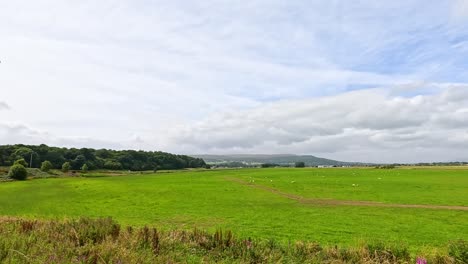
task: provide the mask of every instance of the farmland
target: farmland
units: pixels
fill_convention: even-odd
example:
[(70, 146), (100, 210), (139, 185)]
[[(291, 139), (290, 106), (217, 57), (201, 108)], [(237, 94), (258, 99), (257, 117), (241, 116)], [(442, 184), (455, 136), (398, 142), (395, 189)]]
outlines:
[[(94, 218), (110, 216), (120, 224), (137, 226), (154, 225), (164, 230), (201, 228), (210, 231), (218, 229), (231, 230), (238, 236), (262, 239), (274, 239), (283, 242), (301, 240), (318, 242), (325, 245), (354, 245), (375, 241), (396, 244), (402, 243), (413, 249), (418, 250), (442, 247), (450, 241), (458, 239), (468, 240), (468, 194), (468, 171), (457, 169), (402, 169), (388, 170), (361, 168), (307, 169), (263, 169), (182, 171), (166, 173), (108, 176), (104, 173), (87, 174), (83, 177), (68, 177), (30, 180), (25, 182), (6, 182), (0, 184), (0, 215), (28, 218), (50, 219), (75, 218), (85, 216)], [(417, 205), (407, 209), (399, 205)]]

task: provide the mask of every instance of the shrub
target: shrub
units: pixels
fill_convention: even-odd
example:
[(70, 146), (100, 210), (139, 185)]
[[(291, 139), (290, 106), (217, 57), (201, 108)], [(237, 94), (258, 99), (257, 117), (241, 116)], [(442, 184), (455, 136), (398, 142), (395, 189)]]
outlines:
[(468, 263), (468, 242), (463, 240), (459, 240), (457, 241), (451, 242), (449, 245), (449, 255), (454, 258), (459, 263)]
[(41, 167), (41, 171), (46, 172), (50, 171), (51, 168), (52, 170), (53, 166), (51, 162), (46, 160), (47, 161), (42, 162)]
[(64, 172), (68, 172), (70, 170), (71, 166), (70, 162), (66, 162), (64, 163), (63, 163), (62, 167), (62, 171)]
[(26, 168), (22, 165), (18, 164), (16, 164), (12, 166), (11, 165), (8, 176), (13, 179), (20, 180), (25, 180), (27, 177), (27, 172)]
[(84, 164), (81, 168), (82, 172), (84, 173), (88, 172), (88, 168), (87, 164)]
[(21, 165), (25, 167), (29, 166), (28, 165), (24, 158), (23, 158), (16, 160), (14, 163), (14, 165), (18, 165), (17, 164)]

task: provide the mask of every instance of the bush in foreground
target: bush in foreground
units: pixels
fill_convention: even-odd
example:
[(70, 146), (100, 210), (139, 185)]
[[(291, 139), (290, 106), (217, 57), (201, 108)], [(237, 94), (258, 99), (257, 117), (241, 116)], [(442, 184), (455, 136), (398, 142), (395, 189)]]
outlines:
[(84, 173), (87, 173), (89, 169), (87, 164), (85, 164), (81, 167), (81, 171)]
[(22, 165), (18, 164), (11, 166), (9, 171), (8, 176), (13, 179), (20, 180), (26, 180), (27, 176), (27, 172), (26, 168)]
[(71, 166), (70, 162), (65, 162), (64, 164), (63, 162), (62, 168), (62, 172), (68, 172), (70, 170)]
[(236, 263), (417, 263), (463, 263), (463, 253), (465, 246), (459, 241), (453, 253), (442, 253), (419, 254), (412, 257), (406, 247), (400, 246), (395, 247), (379, 244), (353, 248), (323, 247), (316, 243), (306, 242), (301, 242), (282, 244), (273, 240), (263, 241), (237, 238), (229, 231), (218, 230), (214, 234), (196, 229), (192, 231), (160, 231), (155, 228), (144, 227), (140, 228), (123, 228), (109, 218), (96, 220), (85, 218), (76, 220), (58, 221), (44, 221), (0, 218), (0, 263), (80, 263)]
[(41, 171), (45, 172), (49, 172), (53, 167), (52, 163), (51, 162), (46, 160), (47, 161), (42, 162), (41, 167)]
[(25, 167), (29, 166), (28, 165), (24, 158), (23, 158), (16, 160), (14, 163), (14, 165), (18, 165), (18, 164), (23, 166)]

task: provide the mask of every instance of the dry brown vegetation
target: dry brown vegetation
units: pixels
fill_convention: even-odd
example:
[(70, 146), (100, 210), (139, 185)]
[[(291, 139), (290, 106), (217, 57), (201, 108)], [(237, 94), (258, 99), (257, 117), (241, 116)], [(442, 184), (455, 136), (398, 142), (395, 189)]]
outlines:
[(215, 262), (228, 263), (416, 263), (417, 259), (427, 261), (431, 263), (466, 263), (468, 254), (467, 250), (468, 246), (466, 242), (460, 241), (451, 244), (446, 254), (435, 253), (424, 256), (411, 256), (407, 248), (401, 247), (390, 248), (380, 244), (363, 246), (358, 248), (323, 247), (315, 243), (305, 242), (290, 243), (285, 245), (272, 240), (264, 241), (237, 238), (229, 231), (219, 230), (213, 234), (196, 229), (189, 231), (166, 231), (162, 232), (152, 227), (135, 228), (129, 227), (124, 228), (109, 218), (95, 220), (86, 218), (62, 221), (43, 221), (12, 218), (0, 218), (0, 262), (5, 263), (211, 263)]

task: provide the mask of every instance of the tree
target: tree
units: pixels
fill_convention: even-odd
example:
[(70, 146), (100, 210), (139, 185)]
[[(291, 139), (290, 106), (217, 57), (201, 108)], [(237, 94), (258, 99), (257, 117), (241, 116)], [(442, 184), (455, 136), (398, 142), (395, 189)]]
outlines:
[(100, 158), (107, 159), (112, 157), (113, 156), (111, 152), (109, 150), (105, 149), (100, 149), (95, 151), (95, 155)]
[(22, 158), (17, 160), (14, 162), (14, 165), (17, 165), (18, 164), (23, 166), (26, 167), (28, 166), (28, 163), (24, 160), (26, 159)]
[(122, 164), (120, 162), (111, 160), (107, 160), (104, 164), (104, 168), (112, 170), (121, 170), (122, 168)]
[(50, 147), (46, 145), (25, 145), (20, 144), (16, 145), (0, 145), (0, 166), (12, 166), (17, 159), (24, 159), (27, 164), (21, 163), (28, 168), (31, 162), (33, 168), (40, 168), (43, 161), (51, 161), (53, 168), (59, 168), (66, 162), (70, 162), (70, 170), (80, 170), (82, 166), (86, 163), (89, 170), (108, 168), (118, 170), (122, 169), (139, 171), (146, 170), (153, 170), (154, 168), (169, 169), (198, 168), (202, 168), (206, 166), (205, 160), (182, 155), (176, 155), (159, 151), (145, 151), (125, 150), (121, 151), (104, 149), (98, 150), (86, 148), (79, 149), (73, 148), (69, 149), (65, 148)]
[(295, 167), (298, 168), (304, 168), (305, 167), (305, 163), (303, 162), (295, 162)]
[(18, 147), (14, 153), (15, 159), (21, 159), (21, 158), (25, 159), (28, 163), (32, 160), (32, 167), (38, 168), (37, 167), (39, 166), (40, 162), (38, 154), (30, 148), (26, 147)]
[(41, 168), (40, 167), (41, 171), (45, 172), (49, 172), (53, 167), (52, 163), (49, 161), (47, 160), (43, 162), (42, 161)]
[(26, 168), (22, 165), (18, 164), (16, 164), (12, 166), (11, 165), (8, 176), (13, 179), (20, 180), (26, 180), (27, 176), (27, 172)]
[(83, 173), (87, 173), (88, 172), (88, 168), (87, 164), (84, 164), (81, 168), (81, 169)]
[(60, 149), (56, 148), (49, 148), (47, 153), (40, 156), (42, 160), (47, 160), (51, 162), (55, 168), (56, 168), (62, 165), (66, 160), (63, 156), (64, 151)]
[(72, 165), (73, 169), (81, 169), (85, 163), (86, 161), (86, 159), (84, 155), (79, 155), (72, 161)]
[(270, 168), (277, 167), (281, 166), (279, 164), (269, 163), (264, 163), (260, 165), (262, 166), (260, 167), (265, 168)]
[(71, 166), (70, 162), (65, 162), (64, 164), (63, 162), (62, 168), (62, 172), (67, 172), (69, 171)]

